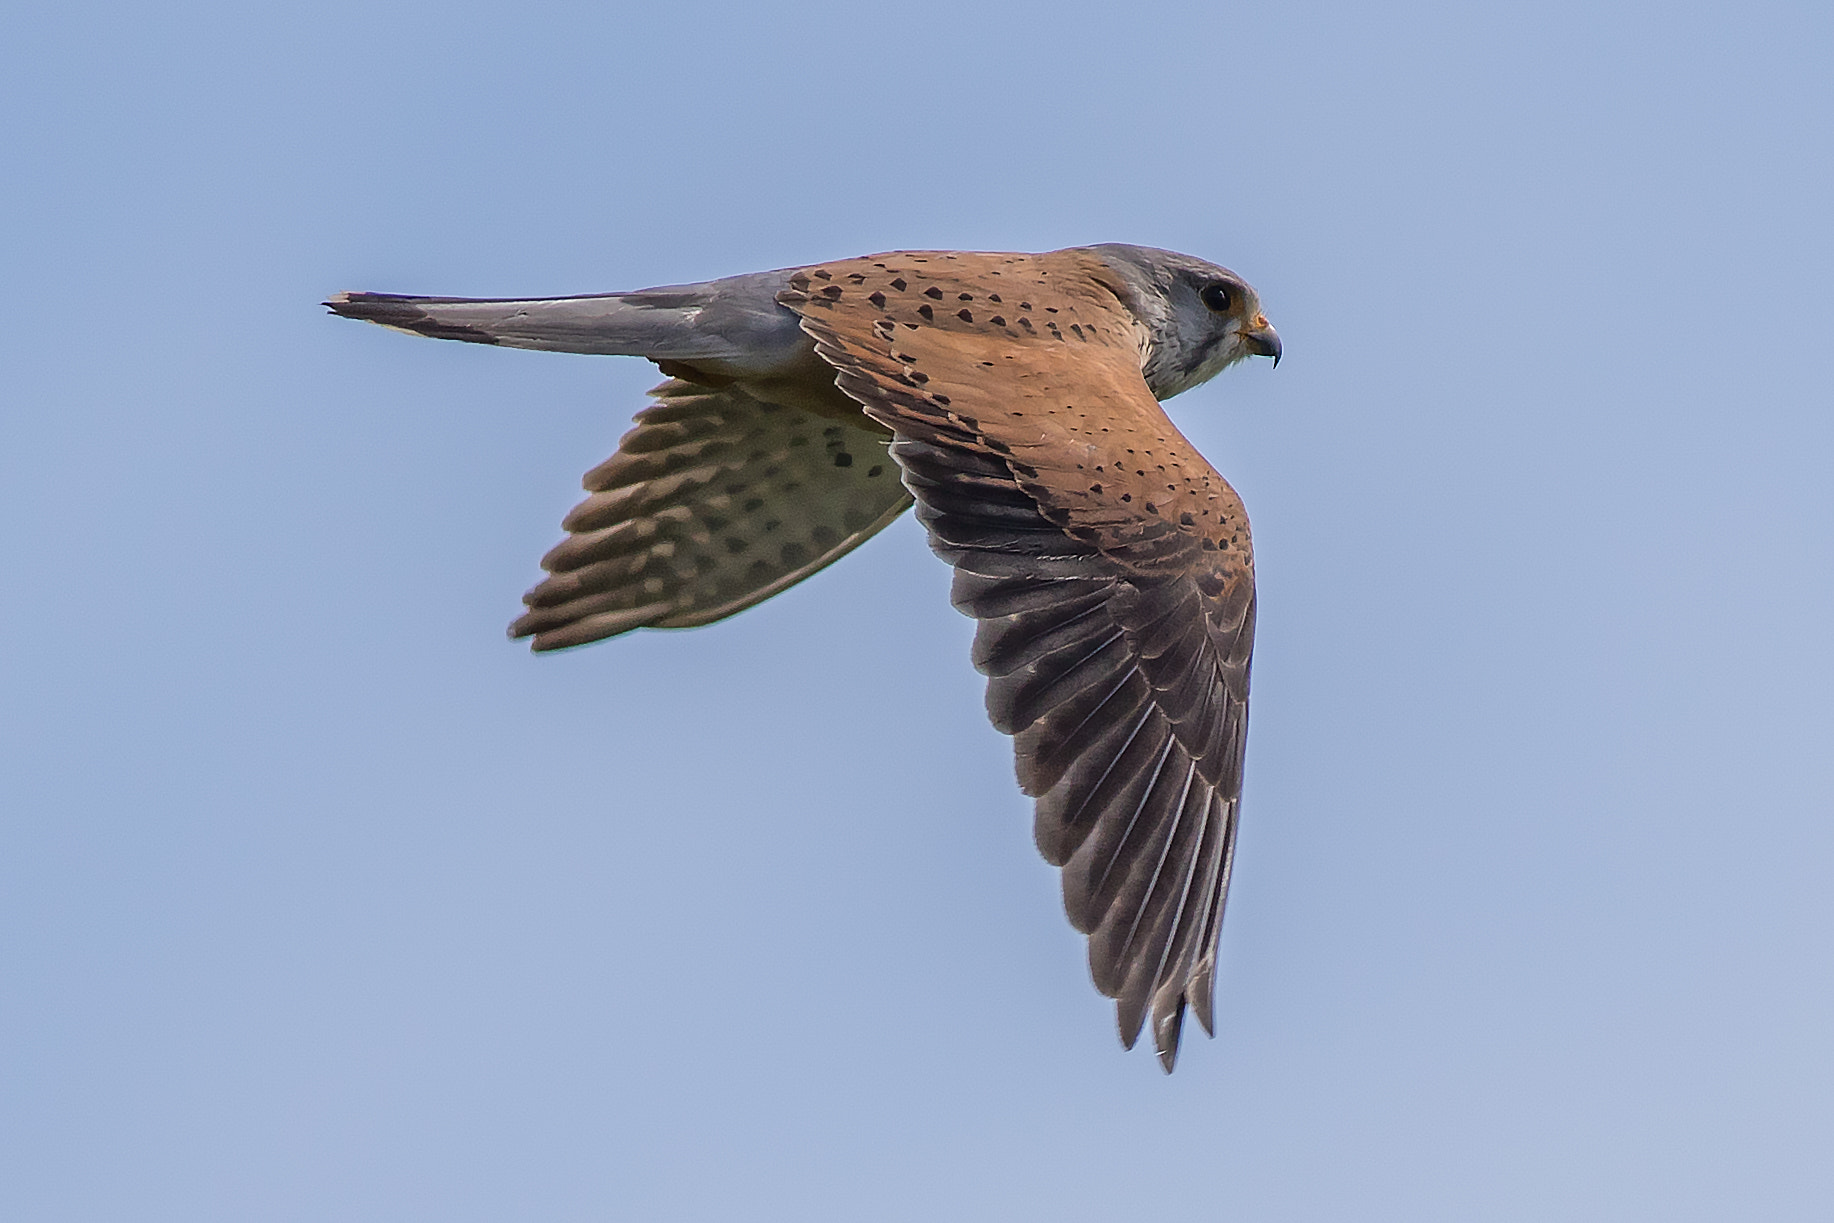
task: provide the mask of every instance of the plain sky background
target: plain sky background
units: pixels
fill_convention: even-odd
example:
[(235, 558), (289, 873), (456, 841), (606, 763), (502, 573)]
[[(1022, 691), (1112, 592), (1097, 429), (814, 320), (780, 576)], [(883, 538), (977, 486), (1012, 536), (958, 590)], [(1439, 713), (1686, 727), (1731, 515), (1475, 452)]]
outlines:
[[(1834, 7), (1807, 4), (1059, 3), (13, 5), (0, 52), (0, 1215), (15, 1220), (1268, 1220), (1803, 1220), (1834, 1210), (1834, 296)], [(327, 317), (317, 303), (336, 289), (526, 296), (643, 287), (903, 247), (1039, 250), (1098, 240), (1166, 245), (1228, 264), (1256, 283), (1287, 348), (1173, 402), (1172, 415), (1244, 494), (1255, 522), (1262, 604), (1244, 829), (1221, 957), (1217, 1040), (1190, 1029), (1176, 1076), (1117, 1044), (966, 658), (972, 624), (947, 606), (948, 574), (908, 519), (832, 570), (728, 623), (537, 659), (502, 636), (585, 471), (607, 455), (657, 374), (644, 363), (433, 343)]]

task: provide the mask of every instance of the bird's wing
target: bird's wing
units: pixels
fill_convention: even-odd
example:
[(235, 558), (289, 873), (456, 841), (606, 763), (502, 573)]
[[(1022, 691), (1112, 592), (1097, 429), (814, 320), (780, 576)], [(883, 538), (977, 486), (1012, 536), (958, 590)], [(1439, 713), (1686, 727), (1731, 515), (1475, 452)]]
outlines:
[(583, 477), (589, 494), (562, 522), (570, 536), (541, 560), (549, 576), (523, 596), (529, 610), (510, 626), (512, 637), (532, 637), (536, 651), (580, 645), (641, 627), (687, 627), (714, 622), (761, 601), (834, 561), (887, 525), (912, 503), (886, 450), (892, 436), (828, 388), (843, 411), (807, 411), (808, 394), (771, 397), (771, 388), (738, 383), (715, 386), (674, 378), (651, 391), (658, 402), (640, 412), (615, 455)]
[(955, 566), (953, 602), (979, 621), (973, 661), (989, 678), (987, 705), (995, 727), (1014, 736), (1020, 785), (1036, 799), (1036, 839), (1046, 859), (1062, 867), (1065, 902), (1072, 923), (1087, 935), (1094, 983), (1116, 1002), (1122, 1040), (1131, 1047), (1149, 1011), (1160, 1062), (1171, 1069), (1187, 1002), (1212, 1032), (1215, 947), (1231, 868), (1240, 799), (1255, 602), (1249, 526), (1239, 498), (1168, 420), (1140, 376), (1140, 337), (1105, 264), (1082, 252), (1043, 256), (900, 253), (830, 264), (798, 274), (778, 300), (797, 312), (843, 390), (896, 434), (891, 446), (936, 551)]

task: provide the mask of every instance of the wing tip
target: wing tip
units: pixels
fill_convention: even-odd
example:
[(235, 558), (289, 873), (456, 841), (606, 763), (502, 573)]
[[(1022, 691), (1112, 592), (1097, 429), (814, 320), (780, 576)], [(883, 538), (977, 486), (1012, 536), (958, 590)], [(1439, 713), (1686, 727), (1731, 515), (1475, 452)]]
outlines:
[[(1208, 1007), (1199, 1006), (1199, 996), (1191, 994), (1188, 983), (1162, 1010), (1155, 1004), (1150, 1012), (1153, 1043), (1156, 1059), (1164, 1073), (1169, 1075), (1174, 1071), (1181, 1045), (1183, 1024), (1188, 1003), (1196, 1015), (1207, 1037), (1215, 1038)], [(1131, 1052), (1145, 1029), (1149, 1013), (1145, 997), (1136, 998), (1125, 996), (1116, 1001), (1117, 1031), (1123, 1048)]]
[(1214, 959), (1207, 959), (1192, 975), (1186, 989), (1186, 994), (1196, 1018), (1207, 1036), (1213, 1039), (1215, 1035), (1214, 1014)]
[(578, 647), (647, 627), (664, 627), (662, 623), (675, 608), (674, 604), (666, 601), (648, 603), (639, 606), (596, 610), (592, 598), (574, 601), (585, 606), (571, 607), (567, 604), (544, 608), (532, 608), (508, 625), (507, 634), (511, 640), (529, 639), (532, 652), (545, 653)]
[(1155, 1014), (1153, 1018), (1154, 1041), (1158, 1060), (1163, 1072), (1169, 1075), (1174, 1070), (1179, 1050), (1185, 1009), (1185, 999), (1182, 992), (1164, 1012)]

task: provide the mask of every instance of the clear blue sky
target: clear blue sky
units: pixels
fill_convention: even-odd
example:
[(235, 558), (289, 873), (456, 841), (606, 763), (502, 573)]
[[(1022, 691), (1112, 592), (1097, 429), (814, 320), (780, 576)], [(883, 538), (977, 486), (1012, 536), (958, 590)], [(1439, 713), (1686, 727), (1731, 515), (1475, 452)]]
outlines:
[[(1130, 1215), (1255, 1220), (1804, 1220), (1834, 1199), (1834, 361), (1834, 10), (1823, 4), (1084, 4), (37, 5), (11, 13), (0, 61), (0, 1215), (17, 1220), (1110, 1220)], [(1244, 829), (1221, 960), (1217, 1040), (1189, 1039), (1175, 1077), (1118, 1048), (966, 659), (972, 625), (947, 606), (948, 575), (908, 521), (820, 577), (726, 624), (535, 659), (502, 635), (585, 470), (606, 456), (656, 374), (643, 363), (436, 344), (326, 317), (316, 303), (335, 289), (522, 296), (640, 287), (908, 246), (1036, 250), (1102, 240), (1170, 246), (1232, 266), (1257, 284), (1287, 350), (1173, 402), (1173, 416), (1246, 496), (1256, 526), (1262, 606)]]

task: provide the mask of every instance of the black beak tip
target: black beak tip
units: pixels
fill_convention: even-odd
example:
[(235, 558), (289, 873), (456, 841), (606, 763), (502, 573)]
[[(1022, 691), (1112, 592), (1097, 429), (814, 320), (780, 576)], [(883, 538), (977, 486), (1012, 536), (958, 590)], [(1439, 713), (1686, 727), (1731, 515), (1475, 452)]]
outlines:
[(1281, 341), (1277, 333), (1271, 328), (1265, 328), (1249, 333), (1246, 337), (1248, 349), (1255, 355), (1266, 356), (1272, 359), (1274, 368), (1278, 367), (1283, 351)]

